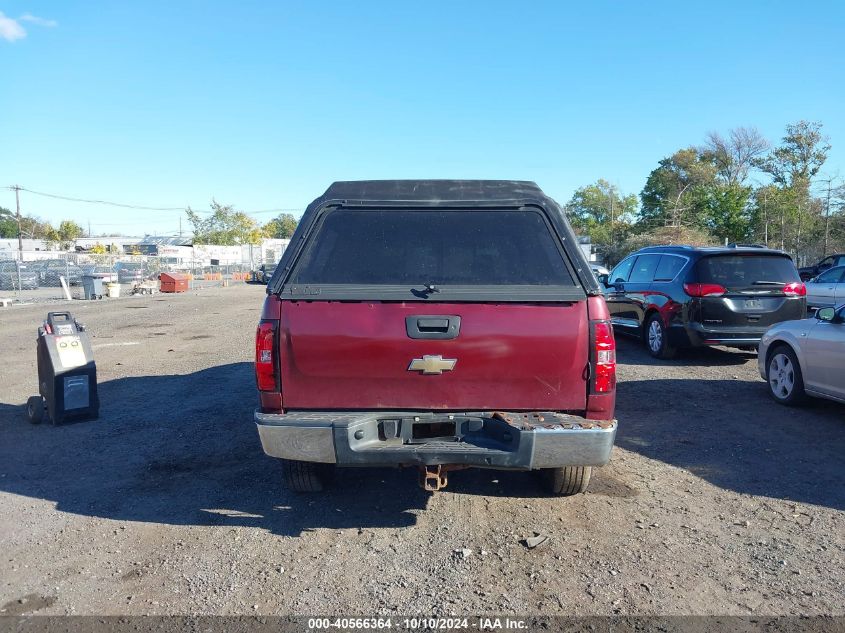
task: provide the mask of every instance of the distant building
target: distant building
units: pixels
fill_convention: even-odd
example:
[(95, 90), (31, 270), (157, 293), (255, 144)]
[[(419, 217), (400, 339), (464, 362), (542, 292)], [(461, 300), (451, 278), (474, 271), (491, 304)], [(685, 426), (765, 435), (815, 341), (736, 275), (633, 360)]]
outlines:
[(576, 240), (577, 239), (579, 246), (588, 262), (593, 263), (597, 262), (597, 256), (593, 249), (593, 248), (590, 236), (577, 236)]
[[(23, 260), (26, 261), (55, 257), (58, 252), (63, 252), (57, 244), (51, 244), (43, 240), (37, 239), (23, 239)], [(18, 259), (19, 255), (19, 243), (17, 238), (11, 239), (0, 239), (0, 259)]]
[(154, 255), (180, 255), (183, 251), (173, 250), (175, 248), (191, 248), (193, 245), (191, 238), (187, 238), (172, 236), (157, 236), (147, 235), (139, 240), (124, 247), (125, 252), (131, 254)]
[(291, 240), (266, 238), (258, 244), (236, 245), (232, 246), (212, 245), (193, 243), (192, 238), (169, 236), (146, 236), (135, 243), (127, 245), (124, 250), (127, 255), (137, 255), (156, 256), (162, 258), (163, 262), (173, 266), (216, 265), (237, 265), (244, 264), (256, 267), (263, 263), (277, 263)]
[(136, 244), (141, 241), (141, 237), (113, 236), (100, 236), (98, 237), (83, 237), (75, 239), (75, 247), (77, 251), (86, 251), (98, 245), (105, 247), (108, 249), (112, 246), (116, 246), (121, 250), (117, 254), (125, 253), (126, 246)]

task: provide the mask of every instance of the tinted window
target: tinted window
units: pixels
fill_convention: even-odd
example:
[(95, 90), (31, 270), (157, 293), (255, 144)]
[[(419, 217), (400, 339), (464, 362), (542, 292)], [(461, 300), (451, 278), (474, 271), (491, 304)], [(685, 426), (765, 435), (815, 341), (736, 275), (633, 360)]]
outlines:
[(662, 255), (654, 275), (654, 281), (670, 281), (674, 279), (686, 263), (686, 259), (671, 255)]
[(844, 273), (845, 273), (845, 268), (839, 267), (830, 269), (817, 277), (815, 281), (819, 283), (837, 283), (841, 281)]
[(652, 282), (659, 261), (662, 256), (653, 254), (638, 256), (630, 274), (629, 282)]
[(609, 279), (611, 283), (624, 282), (627, 280), (636, 257), (629, 257), (621, 262), (610, 274)]
[(293, 284), (407, 285), (414, 287), (429, 283), (440, 285), (507, 285), (574, 286), (573, 282), (544, 217), (540, 213), (531, 211), (355, 210), (340, 209), (328, 212), (290, 279)]
[(836, 263), (837, 266), (845, 266), (845, 255), (838, 257)]
[(715, 283), (728, 288), (754, 285), (766, 281), (785, 283), (801, 281), (798, 273), (791, 259), (785, 256), (769, 255), (750, 255), (720, 255), (703, 257), (696, 265), (697, 280), (702, 283)]

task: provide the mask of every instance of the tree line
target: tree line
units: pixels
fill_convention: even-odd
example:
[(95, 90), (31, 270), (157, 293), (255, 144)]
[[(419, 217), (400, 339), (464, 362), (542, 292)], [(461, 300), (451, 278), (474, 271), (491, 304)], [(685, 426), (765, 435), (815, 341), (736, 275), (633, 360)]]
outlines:
[(621, 193), (616, 186), (603, 179), (577, 190), (565, 207), (577, 233), (590, 236), (603, 260), (612, 265), (634, 250), (648, 245), (665, 244), (715, 245), (729, 243), (758, 244), (786, 251), (800, 264), (816, 261), (831, 252), (845, 252), (845, 186), (839, 176), (823, 175), (822, 169), (832, 147), (819, 122), (800, 121), (786, 126), (785, 134), (774, 146), (755, 128), (738, 127), (724, 134), (710, 132), (701, 145), (685, 147), (662, 159), (650, 173), (639, 195)]
[(20, 231), (20, 236), (26, 239), (39, 239), (66, 247), (84, 234), (83, 228), (73, 220), (62, 220), (55, 228), (51, 223), (42, 221), (35, 217), (22, 214), (19, 231), (17, 216), (8, 209), (0, 207), (0, 237), (5, 239), (18, 238)]
[(186, 209), (187, 218), (192, 230), (194, 242), (204, 244), (226, 245), (249, 244), (257, 244), (264, 238), (289, 239), (298, 225), (298, 220), (291, 213), (283, 213), (262, 225), (246, 213), (236, 210), (233, 205), (224, 205), (212, 199), (210, 214), (203, 215), (190, 208)]
[[(203, 214), (188, 208), (186, 214), (192, 229), (193, 239), (196, 243), (222, 245), (257, 244), (264, 238), (290, 238), (298, 223), (297, 219), (291, 213), (283, 213), (262, 225), (245, 213), (237, 210), (231, 205), (223, 205), (212, 199), (210, 212)], [(84, 236), (83, 227), (73, 220), (62, 220), (56, 227), (31, 215), (22, 215), (19, 230), (17, 216), (8, 209), (0, 207), (0, 238), (8, 239), (20, 236), (26, 239), (37, 239), (66, 248), (72, 247), (76, 239)]]

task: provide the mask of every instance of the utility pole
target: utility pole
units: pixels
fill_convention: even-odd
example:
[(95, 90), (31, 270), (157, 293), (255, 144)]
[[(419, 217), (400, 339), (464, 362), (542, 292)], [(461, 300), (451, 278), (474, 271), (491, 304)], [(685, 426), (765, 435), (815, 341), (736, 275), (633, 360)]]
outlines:
[(826, 210), (825, 211), (825, 230), (822, 257), (826, 257), (829, 243), (830, 213), (830, 208), (831, 188), (832, 178), (828, 178), (827, 183)]
[(11, 188), (15, 191), (16, 197), (16, 215), (18, 227), (19, 256), (19, 261), (23, 261), (22, 227), (20, 210), (19, 193), (20, 189), (19, 185), (15, 185)]
[(614, 241), (614, 219), (613, 196), (613, 191), (612, 186), (609, 191), (610, 203), (610, 238), (611, 250), (613, 253)]
[(767, 196), (768, 190), (764, 188), (764, 200), (763, 204), (764, 222), (764, 235), (765, 245), (768, 249), (769, 245), (768, 224), (769, 224), (768, 215), (767, 200)]

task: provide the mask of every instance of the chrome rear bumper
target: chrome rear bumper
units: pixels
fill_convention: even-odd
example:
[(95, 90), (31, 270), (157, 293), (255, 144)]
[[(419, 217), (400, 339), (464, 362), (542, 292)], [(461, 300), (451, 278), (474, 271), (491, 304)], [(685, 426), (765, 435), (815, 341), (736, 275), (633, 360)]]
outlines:
[(285, 414), (269, 414), (256, 411), (255, 420), (264, 451), (271, 456), (285, 459), (353, 466), (440, 465), (446, 464), (522, 470), (568, 466), (602, 466), (609, 460), (617, 428), (616, 420), (596, 421), (565, 414), (545, 412), (531, 413), (489, 412), (452, 413), (386, 412), (289, 412)]

